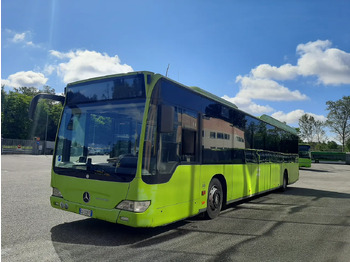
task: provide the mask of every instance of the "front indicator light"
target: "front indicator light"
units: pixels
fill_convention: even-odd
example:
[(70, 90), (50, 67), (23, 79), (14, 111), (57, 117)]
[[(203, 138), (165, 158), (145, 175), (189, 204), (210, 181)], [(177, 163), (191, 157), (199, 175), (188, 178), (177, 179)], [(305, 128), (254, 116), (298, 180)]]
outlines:
[(118, 204), (116, 208), (119, 209), (133, 212), (137, 213), (141, 213), (146, 211), (150, 205), (151, 203), (151, 201), (137, 201), (125, 200)]

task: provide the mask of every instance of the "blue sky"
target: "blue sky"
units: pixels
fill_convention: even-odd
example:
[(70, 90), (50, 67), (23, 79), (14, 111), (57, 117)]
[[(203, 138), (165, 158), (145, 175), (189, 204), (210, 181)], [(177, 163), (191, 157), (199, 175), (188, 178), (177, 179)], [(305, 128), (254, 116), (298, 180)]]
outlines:
[(145, 70), (165, 74), (169, 63), (169, 77), (186, 85), (199, 87), (235, 103), (240, 108), (256, 116), (268, 114), (297, 128), (299, 116), (305, 113), (311, 114), (323, 122), (327, 116), (326, 101), (340, 99), (345, 95), (350, 95), (350, 1), (277, 0), (215, 1), (183, 1), (145, 0), (141, 1), (51, 0), (3, 0), (1, 4), (1, 80), (7, 90), (21, 86), (34, 86), (40, 88), (45, 84), (55, 88), (57, 93), (62, 92), (66, 84), (73, 81), (91, 77), (124, 72)]

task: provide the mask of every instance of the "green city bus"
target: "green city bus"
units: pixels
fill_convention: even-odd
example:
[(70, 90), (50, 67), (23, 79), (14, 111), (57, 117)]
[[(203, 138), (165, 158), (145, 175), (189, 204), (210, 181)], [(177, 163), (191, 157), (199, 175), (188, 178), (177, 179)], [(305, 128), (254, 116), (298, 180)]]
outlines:
[(312, 163), (311, 156), (310, 145), (304, 144), (300, 144), (299, 147), (299, 167), (311, 167), (311, 161)]
[(154, 227), (164, 225), (202, 213), (211, 219), (217, 217), (224, 205), (262, 193), (278, 189), (286, 189), (287, 185), (295, 182), (299, 179), (298, 158), (298, 139), (295, 130), (268, 116), (257, 118), (239, 110), (235, 105), (197, 87), (188, 87), (161, 75), (144, 71), (95, 78), (68, 84), (65, 90), (65, 97), (41, 94), (33, 99), (31, 109), (32, 114), (39, 98), (47, 98), (60, 101), (64, 106), (57, 136), (51, 176), (52, 195), (50, 199), (52, 207), (94, 218), (134, 227)]

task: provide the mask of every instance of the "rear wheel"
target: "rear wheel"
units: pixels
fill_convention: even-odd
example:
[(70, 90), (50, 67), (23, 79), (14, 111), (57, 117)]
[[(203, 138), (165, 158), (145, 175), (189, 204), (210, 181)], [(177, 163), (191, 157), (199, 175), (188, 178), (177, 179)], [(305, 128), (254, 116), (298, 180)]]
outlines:
[(211, 219), (216, 218), (219, 214), (221, 210), (223, 201), (223, 193), (222, 186), (220, 182), (217, 178), (213, 178), (210, 183), (208, 192), (207, 205), (206, 216)]
[(287, 190), (288, 180), (288, 176), (286, 172), (285, 171), (283, 178), (283, 183), (281, 189), (282, 193), (283, 192)]

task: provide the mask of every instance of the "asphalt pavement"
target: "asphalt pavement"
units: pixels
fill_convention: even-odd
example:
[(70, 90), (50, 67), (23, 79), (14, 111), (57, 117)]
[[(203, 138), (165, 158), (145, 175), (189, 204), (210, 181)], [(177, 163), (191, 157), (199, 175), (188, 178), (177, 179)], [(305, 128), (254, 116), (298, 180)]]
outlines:
[(350, 165), (313, 163), (311, 168), (300, 169), (300, 181), (290, 186), (285, 193), (274, 192), (229, 206), (215, 220), (208, 220), (198, 217), (192, 218), (166, 226), (153, 229), (135, 229), (89, 218), (51, 208), (49, 198), (51, 194), (50, 181), (50, 171), (52, 156), (10, 155), (1, 155), (1, 261), (219, 261), (350, 261)]

